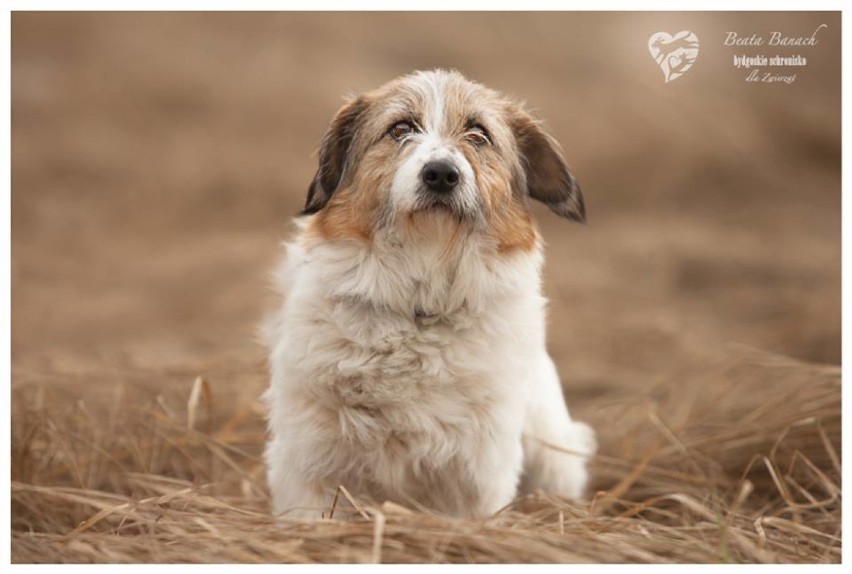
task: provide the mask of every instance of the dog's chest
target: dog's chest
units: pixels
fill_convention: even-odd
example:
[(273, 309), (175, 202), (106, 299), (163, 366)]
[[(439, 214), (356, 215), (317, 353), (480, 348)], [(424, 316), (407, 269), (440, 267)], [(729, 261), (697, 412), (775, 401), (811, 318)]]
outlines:
[(357, 409), (365, 414), (382, 412), (387, 413), (398, 407), (408, 413), (432, 410), (435, 417), (448, 408), (448, 403), (470, 407), (484, 406), (503, 393), (502, 382), (511, 363), (505, 354), (507, 341), (494, 333), (494, 318), (473, 317), (462, 310), (449, 317), (414, 308), (409, 317), (342, 306), (333, 311), (327, 322), (319, 326), (324, 333), (317, 335), (329, 351), (330, 359), (317, 374), (315, 391), (325, 400), (344, 409)]
[(282, 402), (296, 421), (307, 408), (318, 418), (323, 444), (343, 444), (379, 452), (389, 444), (429, 445), (425, 451), (453, 451), (449, 446), (482, 434), (482, 430), (513, 425), (497, 421), (522, 408), (530, 361), (543, 343), (543, 303), (538, 290), (535, 254), (501, 264), (475, 257), (441, 267), (427, 257), (415, 257), (392, 250), (381, 257), (355, 252), (347, 259), (335, 250), (323, 249), (311, 254), (311, 265), (300, 265), (280, 325), (281, 336), (272, 359), (285, 395)]

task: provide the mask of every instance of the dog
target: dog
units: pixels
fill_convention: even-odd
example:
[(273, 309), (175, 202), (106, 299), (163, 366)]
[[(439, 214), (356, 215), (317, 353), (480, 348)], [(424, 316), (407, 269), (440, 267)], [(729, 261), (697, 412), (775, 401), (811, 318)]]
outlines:
[(531, 199), (543, 202), (560, 217), (585, 222), (584, 198), (555, 141), (521, 105), (451, 70), (414, 72), (349, 101), (336, 113), (321, 142), (317, 172), (309, 188), (303, 213), (296, 220), (299, 230), (275, 276), (284, 299), (266, 327), (272, 383), (264, 396), (269, 409), (270, 438), (264, 454), (275, 515), (319, 518), (329, 509), (340, 484), (355, 497), (392, 502), (457, 517), (487, 517), (510, 503), (518, 493), (543, 489), (575, 500), (583, 496), (587, 481), (587, 461), (597, 449), (593, 430), (569, 417), (557, 372), (545, 346), (545, 299), (541, 292), (542, 241), (531, 213)]

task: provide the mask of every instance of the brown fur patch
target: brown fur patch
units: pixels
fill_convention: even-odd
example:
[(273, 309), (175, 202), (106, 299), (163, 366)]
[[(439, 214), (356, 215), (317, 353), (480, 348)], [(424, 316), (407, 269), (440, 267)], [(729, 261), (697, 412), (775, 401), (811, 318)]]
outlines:
[(350, 182), (335, 193), (324, 208), (315, 215), (307, 228), (306, 233), (329, 239), (358, 239), (368, 242), (372, 241), (375, 228), (392, 182), (395, 171), (387, 166), (394, 164), (393, 148), (386, 143), (373, 146), (363, 157), (353, 159), (358, 164), (354, 166)]
[(506, 253), (518, 250), (528, 252), (534, 249), (539, 239), (537, 228), (529, 210), (528, 200), (524, 194), (518, 192), (517, 178), (513, 173), (512, 162), (507, 162), (495, 152), (466, 149), (464, 154), (474, 170), (488, 228), (486, 234), (495, 241), (498, 253)]
[(525, 252), (531, 252), (537, 244), (539, 237), (531, 215), (527, 210), (520, 209), (515, 205), (503, 216), (497, 218), (493, 227), (493, 235), (498, 238), (498, 252), (503, 253), (512, 252), (518, 250)]
[(373, 221), (371, 215), (374, 210), (367, 194), (363, 194), (346, 202), (346, 195), (357, 196), (351, 186), (338, 192), (325, 208), (314, 216), (305, 231), (308, 236), (318, 236), (324, 239), (356, 239), (371, 242), (373, 237)]

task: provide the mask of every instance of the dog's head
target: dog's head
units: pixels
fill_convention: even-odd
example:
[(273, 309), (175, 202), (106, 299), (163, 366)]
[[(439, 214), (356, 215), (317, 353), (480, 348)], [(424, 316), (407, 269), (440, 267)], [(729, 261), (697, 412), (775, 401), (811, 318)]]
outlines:
[(479, 84), (469, 81), (457, 72), (429, 71), (405, 76), (350, 101), (339, 110), (323, 138), (319, 154), (319, 167), (308, 193), (304, 214), (317, 214), (310, 225), (324, 237), (373, 239), (379, 229), (412, 226), (439, 217), (493, 237), (501, 249), (532, 248), (536, 235), (530, 212), (530, 198), (542, 201), (561, 217), (582, 222), (585, 218), (583, 198), (555, 140), (520, 105)]

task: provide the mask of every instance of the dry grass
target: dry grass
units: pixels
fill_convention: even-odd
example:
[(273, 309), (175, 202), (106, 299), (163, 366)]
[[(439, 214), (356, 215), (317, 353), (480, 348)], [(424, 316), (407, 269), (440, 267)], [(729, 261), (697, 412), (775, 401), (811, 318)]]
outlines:
[[(219, 370), (210, 381), (196, 379), (188, 371), (123, 372), (99, 379), (79, 374), (64, 387), (43, 374), (16, 373), (13, 422), (12, 547), (14, 562), (758, 562), (831, 563), (841, 561), (840, 369), (739, 349), (680, 369), (653, 388), (630, 395), (601, 397), (591, 421), (601, 430), (601, 453), (595, 462), (594, 495), (588, 503), (578, 504), (541, 494), (522, 499), (490, 519), (455, 520), (368, 501), (353, 501), (358, 511), (351, 520), (339, 519), (348, 493), (341, 493), (335, 518), (316, 523), (284, 522), (277, 526), (267, 512), (261, 453), (264, 438), (262, 410), (257, 402), (240, 403), (236, 389), (257, 388), (263, 376), (257, 367), (245, 367), (253, 376)], [(92, 405), (70, 400), (76, 383), (102, 387), (101, 402)], [(155, 378), (172, 393), (146, 396), (144, 381)]]

